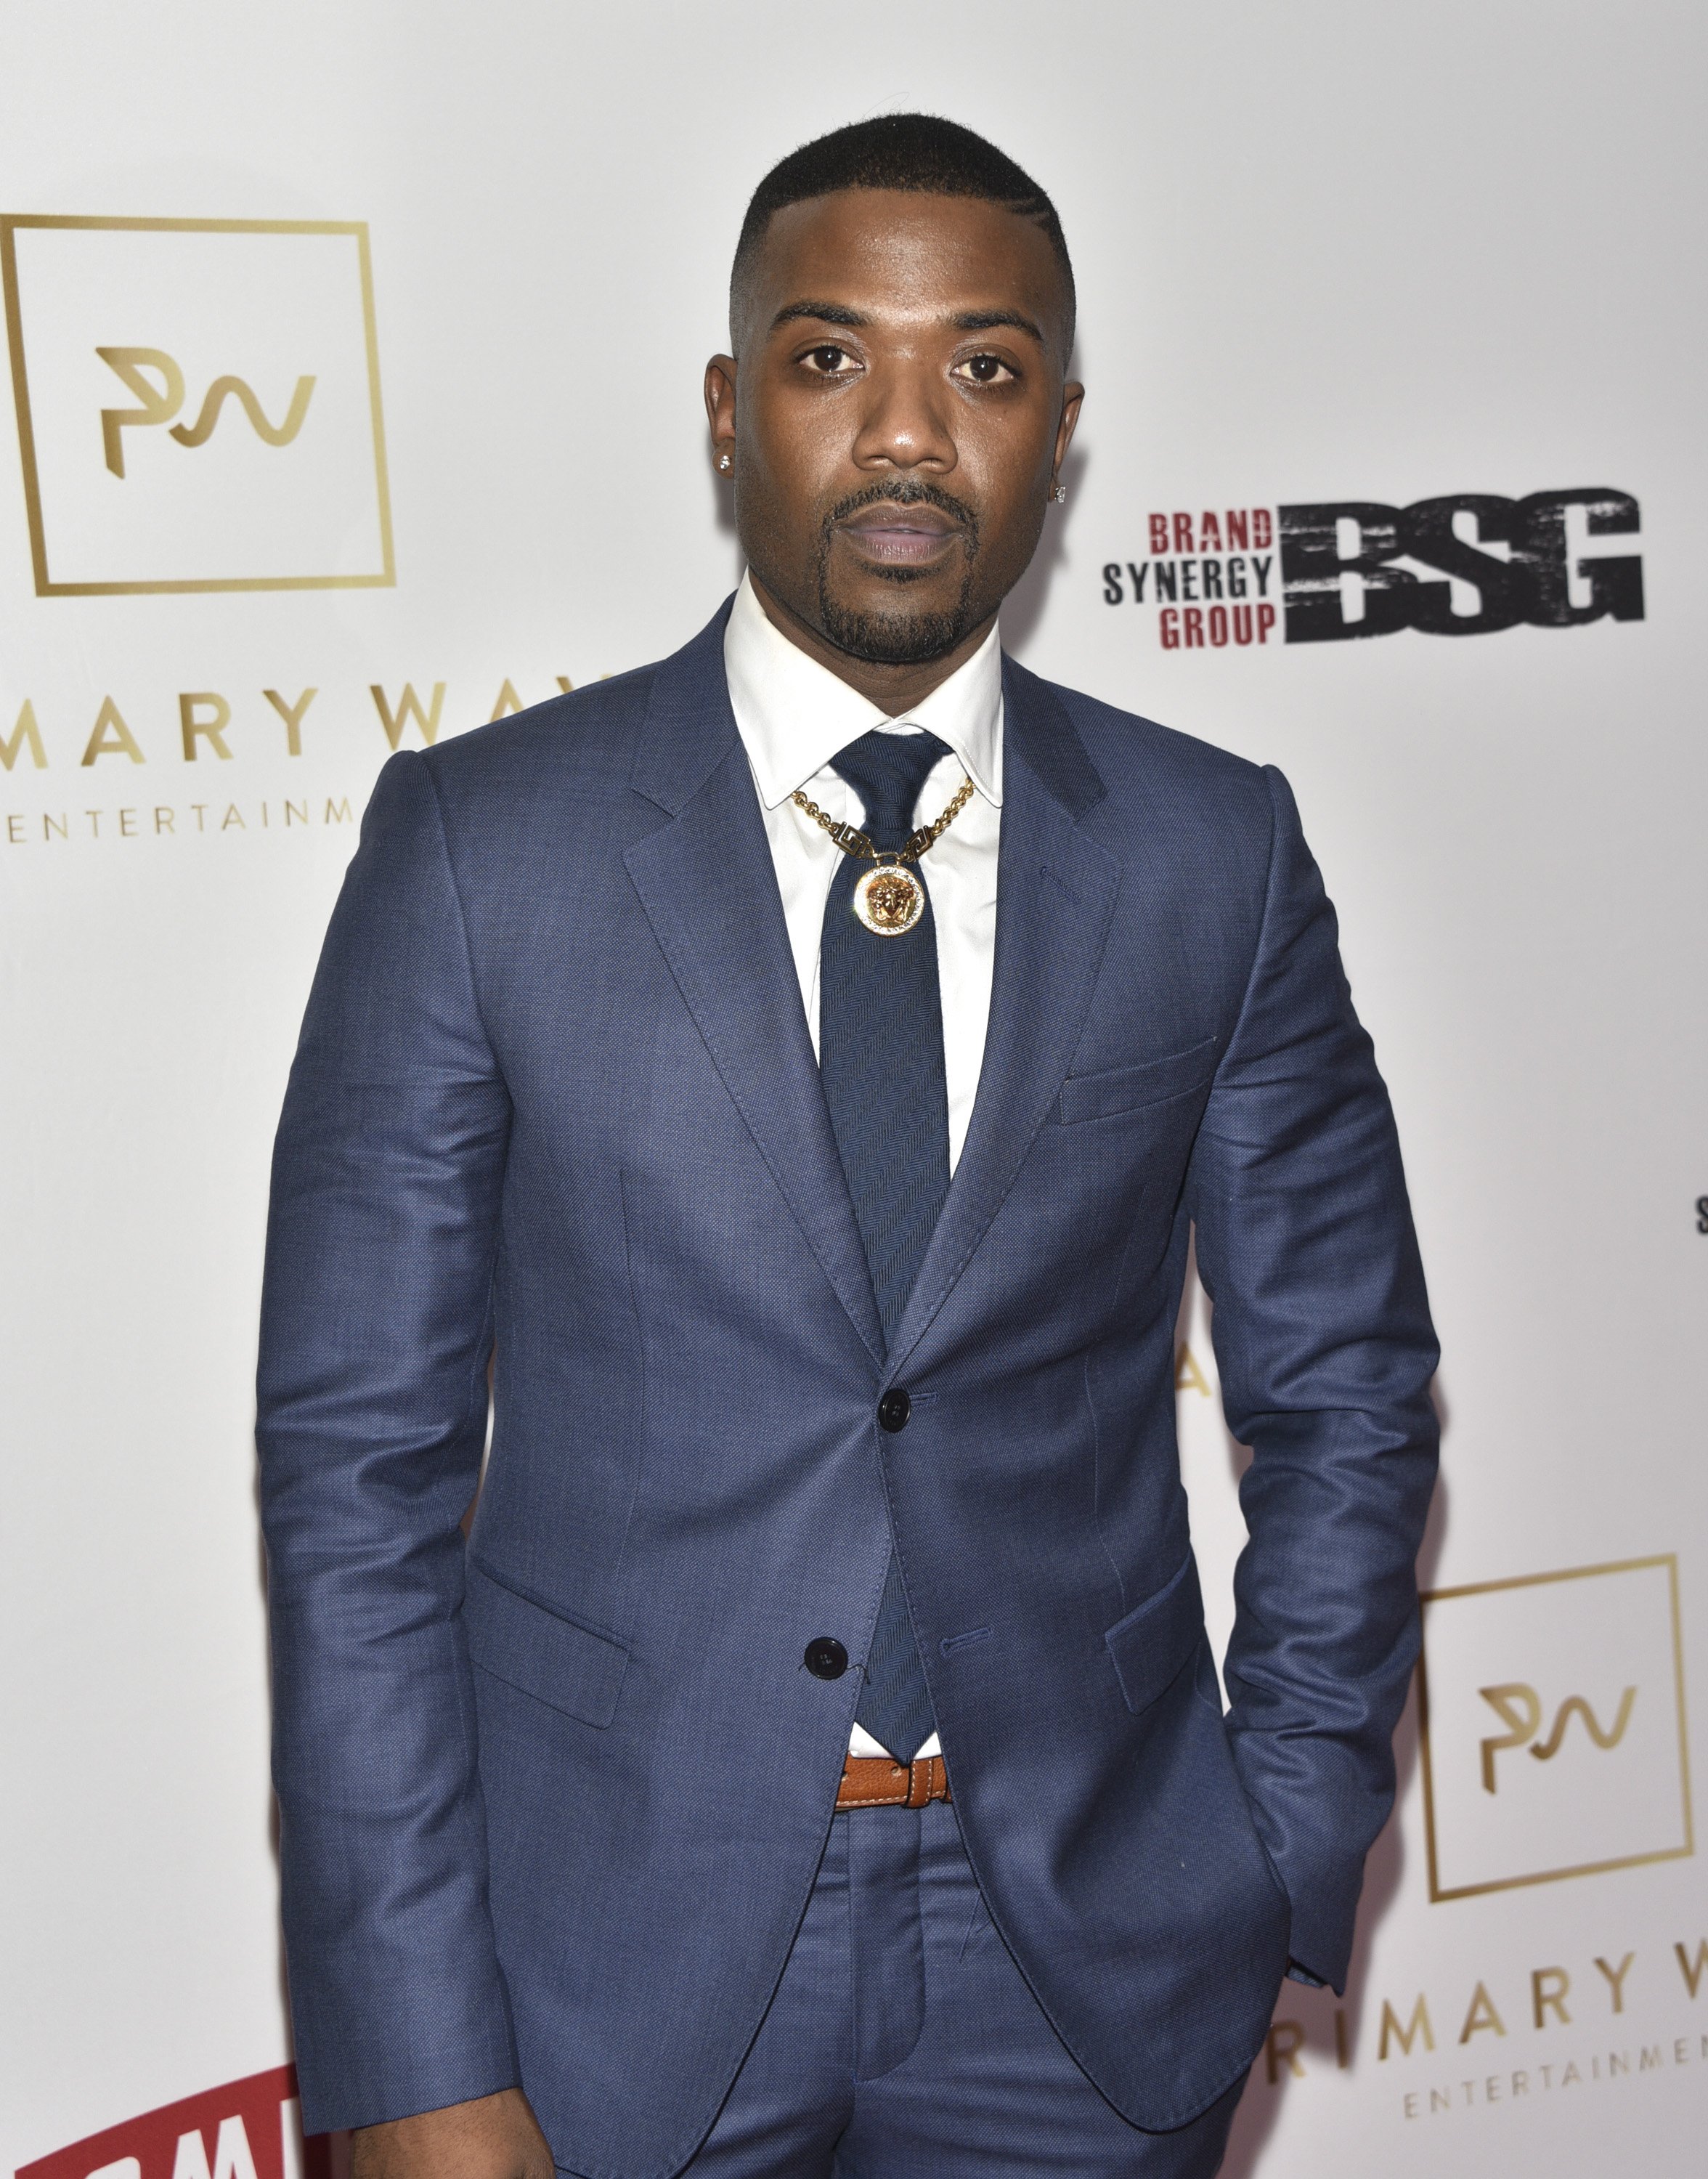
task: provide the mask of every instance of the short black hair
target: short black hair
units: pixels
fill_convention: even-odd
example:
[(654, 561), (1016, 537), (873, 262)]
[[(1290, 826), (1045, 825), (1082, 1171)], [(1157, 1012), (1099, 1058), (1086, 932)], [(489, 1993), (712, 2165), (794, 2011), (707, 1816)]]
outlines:
[(798, 148), (778, 162), (760, 182), (747, 207), (736, 250), (731, 283), (732, 338), (741, 286), (775, 212), (798, 203), (837, 191), (861, 189), (909, 191), (974, 198), (993, 202), (1039, 225), (1048, 240), (1062, 275), (1067, 301), (1066, 349), (1071, 352), (1076, 307), (1074, 273), (1059, 217), (1048, 195), (1021, 167), (988, 140), (947, 118), (917, 112), (883, 115), (846, 125)]

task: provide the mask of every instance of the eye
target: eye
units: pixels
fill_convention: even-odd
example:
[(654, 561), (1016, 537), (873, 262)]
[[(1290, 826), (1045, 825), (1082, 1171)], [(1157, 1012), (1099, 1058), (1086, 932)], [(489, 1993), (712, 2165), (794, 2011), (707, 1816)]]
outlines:
[(823, 344), (810, 350), (801, 360), (816, 375), (826, 377), (836, 377), (848, 375), (857, 367), (853, 358), (840, 348), (833, 344)]
[(984, 387), (1017, 379), (1018, 374), (999, 357), (988, 354), (980, 354), (964, 360), (955, 366), (953, 375), (967, 382)]

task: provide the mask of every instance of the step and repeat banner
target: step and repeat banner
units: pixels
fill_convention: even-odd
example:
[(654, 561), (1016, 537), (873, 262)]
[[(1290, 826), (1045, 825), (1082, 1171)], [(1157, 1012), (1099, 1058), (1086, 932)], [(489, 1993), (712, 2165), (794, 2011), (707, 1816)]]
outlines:
[[(1229, 2169), (1240, 2175), (1601, 2173), (1617, 2159), (1689, 2169), (1708, 2111), (1708, 1907), (1692, 1803), (1708, 1712), (1708, 1499), (1700, 1385), (1708, 1280), (1702, 601), (1707, 585), (1701, 11), (1686, 5), (1058, 4), (687, 7), (302, 0), (282, 8), (0, 2), (0, 255), (9, 385), (0, 392), (0, 1323), (5, 1344), (4, 1791), (0, 1819), (0, 2169), (51, 2179), (296, 2179), (330, 2153), (300, 2138), (282, 1993), (251, 1438), (255, 1319), (270, 1138), (320, 936), (381, 762), (676, 649), (732, 588), (740, 566), (707, 451), (699, 392), (746, 194), (782, 151), (857, 114), (922, 104), (989, 133), (1056, 195), (1080, 275), (1085, 422), (1044, 550), (1004, 621), (1009, 645), (1039, 670), (1285, 770), (1341, 912), (1348, 967), (1395, 1097), (1443, 1346), (1444, 1475), (1423, 1559), (1425, 1657), (1399, 1737), (1400, 1804), (1371, 1858), (1353, 1980), (1344, 1999), (1288, 1984), (1240, 2115)], [(1191, 1287), (1179, 1331), (1180, 1440), (1215, 1636), (1226, 1636), (1244, 1454), (1222, 1427), (1208, 1306)]]

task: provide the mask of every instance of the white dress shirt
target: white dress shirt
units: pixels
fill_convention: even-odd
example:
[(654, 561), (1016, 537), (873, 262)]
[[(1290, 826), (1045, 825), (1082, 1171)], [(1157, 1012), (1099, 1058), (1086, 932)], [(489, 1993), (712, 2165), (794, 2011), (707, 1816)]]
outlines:
[[(793, 644), (769, 621), (745, 574), (726, 626), (723, 652), (732, 708), (761, 804), (809, 1032), (819, 1049), (818, 957), (826, 900), (843, 851), (791, 799), (800, 788), (835, 821), (862, 824), (864, 813), (857, 794), (830, 766), (831, 757), (870, 730), (934, 733), (950, 751), (927, 777), (913, 815), (915, 826), (931, 821), (949, 804), (966, 773), (975, 793), (921, 861), (934, 917), (944, 1046), (950, 1169), (952, 1174), (965, 1141), (983, 1062), (992, 987), (1002, 786), (1001, 654), (995, 628), (977, 651), (918, 705), (894, 719)], [(857, 1725), (851, 1737), (851, 1754), (881, 1756), (884, 1748)], [(934, 1733), (920, 1754), (940, 1753)]]

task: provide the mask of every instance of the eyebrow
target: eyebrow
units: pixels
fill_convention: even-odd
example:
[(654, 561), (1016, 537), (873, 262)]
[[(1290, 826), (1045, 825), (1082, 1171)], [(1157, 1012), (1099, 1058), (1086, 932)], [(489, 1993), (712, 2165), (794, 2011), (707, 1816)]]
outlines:
[(802, 300), (789, 304), (777, 312), (772, 321), (772, 330), (792, 321), (811, 320), (851, 328), (862, 328), (870, 322), (866, 316), (846, 305), (822, 300)]
[(1044, 344), (1044, 335), (1036, 321), (1020, 312), (1008, 309), (958, 313), (952, 321), (958, 330), (970, 332), (994, 329), (1005, 327), (1015, 328), (1027, 334), (1041, 346)]

